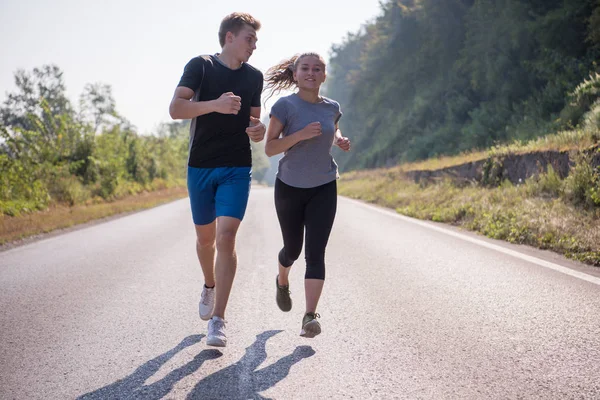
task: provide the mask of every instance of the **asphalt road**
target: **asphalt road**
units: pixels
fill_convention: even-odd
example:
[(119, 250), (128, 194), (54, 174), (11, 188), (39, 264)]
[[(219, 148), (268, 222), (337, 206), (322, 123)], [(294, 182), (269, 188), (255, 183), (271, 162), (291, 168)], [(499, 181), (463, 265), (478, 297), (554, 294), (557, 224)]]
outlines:
[(160, 399), (531, 399), (600, 398), (600, 271), (530, 249), (503, 244), (435, 224), (419, 222), (342, 197), (327, 254), (327, 279), (319, 308), (323, 333), (313, 340), (298, 336), (303, 312), (303, 258), (292, 268), (291, 283), (294, 310), (282, 314), (275, 304), (274, 280), (281, 237), (274, 210), (272, 188), (253, 188), (249, 208), (238, 237), (239, 265), (227, 313), (229, 346), (221, 351), (205, 346), (206, 323), (198, 319), (197, 306), (202, 280), (194, 249), (194, 233), (187, 199), (18, 247), (0, 253), (0, 399)]

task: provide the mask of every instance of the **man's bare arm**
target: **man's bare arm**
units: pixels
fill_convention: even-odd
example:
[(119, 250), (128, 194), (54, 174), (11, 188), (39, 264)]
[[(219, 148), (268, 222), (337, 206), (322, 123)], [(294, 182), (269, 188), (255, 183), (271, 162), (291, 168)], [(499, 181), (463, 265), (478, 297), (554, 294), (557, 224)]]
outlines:
[(250, 115), (255, 118), (260, 119), (262, 107), (251, 107), (250, 111)]
[(213, 101), (199, 102), (194, 102), (190, 101), (194, 94), (193, 90), (187, 87), (179, 86), (176, 89), (169, 108), (169, 112), (172, 119), (191, 119), (201, 115), (207, 114), (215, 111)]
[(246, 131), (248, 135), (253, 142), (259, 142), (263, 140), (265, 135), (266, 129), (265, 125), (260, 121), (261, 107), (251, 107), (250, 116), (250, 124)]
[(190, 119), (213, 112), (225, 114), (238, 114), (241, 107), (241, 98), (230, 92), (224, 93), (217, 100), (195, 102), (190, 101), (194, 94), (193, 90), (179, 85), (176, 89), (169, 108), (169, 112), (172, 119)]

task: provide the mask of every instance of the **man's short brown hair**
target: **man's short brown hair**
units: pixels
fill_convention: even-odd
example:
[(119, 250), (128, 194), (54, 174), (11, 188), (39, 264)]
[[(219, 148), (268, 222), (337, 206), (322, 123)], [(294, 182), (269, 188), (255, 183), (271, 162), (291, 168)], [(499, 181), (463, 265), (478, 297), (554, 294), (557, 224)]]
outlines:
[(261, 28), (261, 23), (251, 15), (247, 13), (234, 12), (234, 13), (227, 15), (222, 21), (219, 30), (219, 41), (222, 48), (224, 45), (227, 32), (231, 32), (236, 36), (242, 28), (246, 25), (251, 26), (256, 32)]

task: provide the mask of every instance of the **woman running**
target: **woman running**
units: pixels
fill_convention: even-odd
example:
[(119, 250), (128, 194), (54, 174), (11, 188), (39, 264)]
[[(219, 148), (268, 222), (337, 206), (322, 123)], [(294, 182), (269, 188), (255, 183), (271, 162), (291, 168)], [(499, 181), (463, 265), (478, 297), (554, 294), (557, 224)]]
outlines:
[(325, 279), (325, 251), (336, 213), (338, 168), (331, 154), (333, 143), (345, 151), (350, 151), (350, 140), (342, 136), (338, 123), (342, 114), (339, 103), (320, 95), (320, 88), (326, 78), (325, 62), (321, 56), (315, 53), (304, 53), (293, 57), (269, 69), (266, 74), (267, 89), (273, 94), (285, 89), (296, 87), (298, 92), (279, 99), (271, 109), (265, 151), (268, 156), (285, 153), (279, 164), (275, 186), (275, 204), (283, 238), (283, 247), (278, 255), (279, 271), (276, 281), (276, 301), (281, 311), (290, 311), (292, 307), (288, 280), (290, 268), (300, 255), (305, 237), (305, 257), (306, 261), (305, 284), (306, 309), (302, 322), (301, 336), (312, 338), (322, 332), (316, 310)]

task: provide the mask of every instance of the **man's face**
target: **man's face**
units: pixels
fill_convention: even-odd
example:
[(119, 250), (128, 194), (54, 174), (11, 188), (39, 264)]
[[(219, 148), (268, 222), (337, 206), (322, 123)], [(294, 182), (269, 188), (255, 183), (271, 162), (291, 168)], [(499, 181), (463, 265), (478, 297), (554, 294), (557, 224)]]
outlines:
[(256, 44), (258, 40), (256, 32), (250, 25), (245, 25), (236, 36), (230, 32), (227, 33), (227, 39), (226, 44), (240, 62), (247, 62), (256, 48), (257, 48)]

